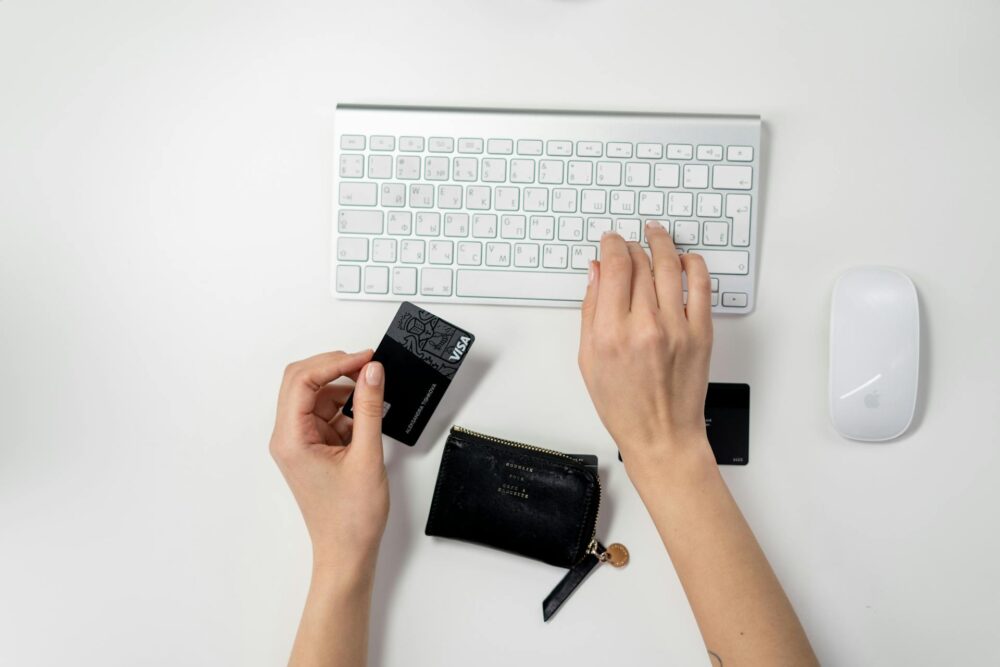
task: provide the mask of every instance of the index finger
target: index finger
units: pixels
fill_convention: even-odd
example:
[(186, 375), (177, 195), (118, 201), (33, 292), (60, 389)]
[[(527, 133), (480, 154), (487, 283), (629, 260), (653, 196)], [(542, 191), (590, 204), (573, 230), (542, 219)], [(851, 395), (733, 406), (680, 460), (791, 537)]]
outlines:
[(604, 232), (600, 242), (600, 282), (597, 294), (596, 320), (616, 320), (627, 316), (630, 308), (632, 273), (632, 261), (626, 243), (621, 236), (613, 232)]
[(349, 354), (340, 351), (324, 353), (290, 364), (286, 369), (279, 396), (278, 407), (279, 416), (289, 410), (298, 415), (310, 414), (315, 407), (318, 391), (324, 386), (342, 376), (356, 374), (371, 358), (373, 351), (369, 349)]

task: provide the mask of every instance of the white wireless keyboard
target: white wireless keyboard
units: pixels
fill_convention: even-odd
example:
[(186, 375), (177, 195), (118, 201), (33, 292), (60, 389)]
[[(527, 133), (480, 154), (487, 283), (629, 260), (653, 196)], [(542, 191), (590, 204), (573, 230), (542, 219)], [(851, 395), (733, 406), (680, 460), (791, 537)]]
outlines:
[(656, 218), (671, 232), (678, 251), (702, 254), (712, 275), (714, 313), (746, 313), (753, 309), (760, 152), (760, 117), (728, 116), (417, 108), (338, 105), (335, 118), (336, 155), (332, 286), (335, 296), (346, 299), (560, 306), (577, 306), (585, 293), (589, 261), (598, 258), (601, 233), (612, 228), (627, 239), (645, 244), (644, 222)]

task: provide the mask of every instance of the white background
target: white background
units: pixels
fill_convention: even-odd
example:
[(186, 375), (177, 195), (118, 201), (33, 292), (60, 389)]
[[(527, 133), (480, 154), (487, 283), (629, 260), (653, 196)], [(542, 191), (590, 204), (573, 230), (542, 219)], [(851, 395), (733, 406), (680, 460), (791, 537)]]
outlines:
[[(631, 2), (544, 0), (420, 2), (8, 1), (0, 3), (0, 665), (276, 665), (286, 660), (307, 584), (310, 549), (296, 508), (266, 450), (276, 392), (284, 363), (325, 349), (376, 346), (394, 310), (393, 304), (337, 303), (328, 293), (333, 113), (337, 101), (757, 113), (766, 120), (758, 309), (746, 318), (717, 320), (713, 380), (750, 382), (752, 389), (751, 464), (723, 472), (783, 583), (824, 663), (832, 665), (990, 664), (1000, 660), (994, 639), (1000, 606), (997, 306), (1000, 8), (996, 2)], [(447, 306), (437, 311), (479, 335), (471, 357), (417, 449), (387, 446), (394, 501), (377, 580), (371, 656), (378, 665), (702, 665), (706, 655), (676, 576), (587, 399), (575, 365), (578, 318), (573, 310)], [(563, 571), (475, 547), (422, 536), (446, 427), (451, 422), (564, 450), (600, 454), (607, 498), (599, 535), (629, 545), (634, 560), (625, 571), (598, 570), (550, 625), (541, 623), (540, 603)], [(837, 273), (859, 263), (893, 265), (915, 279), (923, 308), (923, 368), (919, 415), (910, 434), (891, 445), (862, 445), (839, 439), (828, 425), (825, 388), (829, 294)]]

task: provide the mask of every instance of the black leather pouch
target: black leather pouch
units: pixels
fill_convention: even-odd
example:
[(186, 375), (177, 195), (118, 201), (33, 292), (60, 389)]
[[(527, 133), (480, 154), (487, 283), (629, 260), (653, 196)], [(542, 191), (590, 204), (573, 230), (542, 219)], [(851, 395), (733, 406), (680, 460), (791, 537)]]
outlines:
[(575, 456), (453, 427), (445, 445), (426, 529), (426, 535), (456, 539), (510, 552), (571, 570), (543, 605), (543, 617), (548, 620), (594, 567), (602, 561), (622, 566), (622, 551), (627, 561), (627, 551), (620, 545), (611, 545), (621, 550), (606, 549), (596, 540), (596, 528), (601, 500), (601, 487), (598, 473)]

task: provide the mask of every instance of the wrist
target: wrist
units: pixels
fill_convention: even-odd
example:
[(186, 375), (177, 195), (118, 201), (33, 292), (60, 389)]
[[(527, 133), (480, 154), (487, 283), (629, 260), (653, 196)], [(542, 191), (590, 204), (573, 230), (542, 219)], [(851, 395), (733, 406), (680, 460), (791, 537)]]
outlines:
[(334, 587), (341, 590), (354, 590), (363, 591), (373, 586), (378, 552), (376, 549), (370, 552), (356, 552), (347, 554), (339, 553), (314, 551), (312, 574), (313, 582), (324, 587)]
[(705, 435), (694, 435), (686, 438), (676, 439), (652, 446), (623, 448), (623, 461), (629, 478), (644, 499), (648, 494), (675, 493), (683, 493), (692, 488), (696, 488), (712, 475), (718, 475), (718, 468), (712, 450)]

